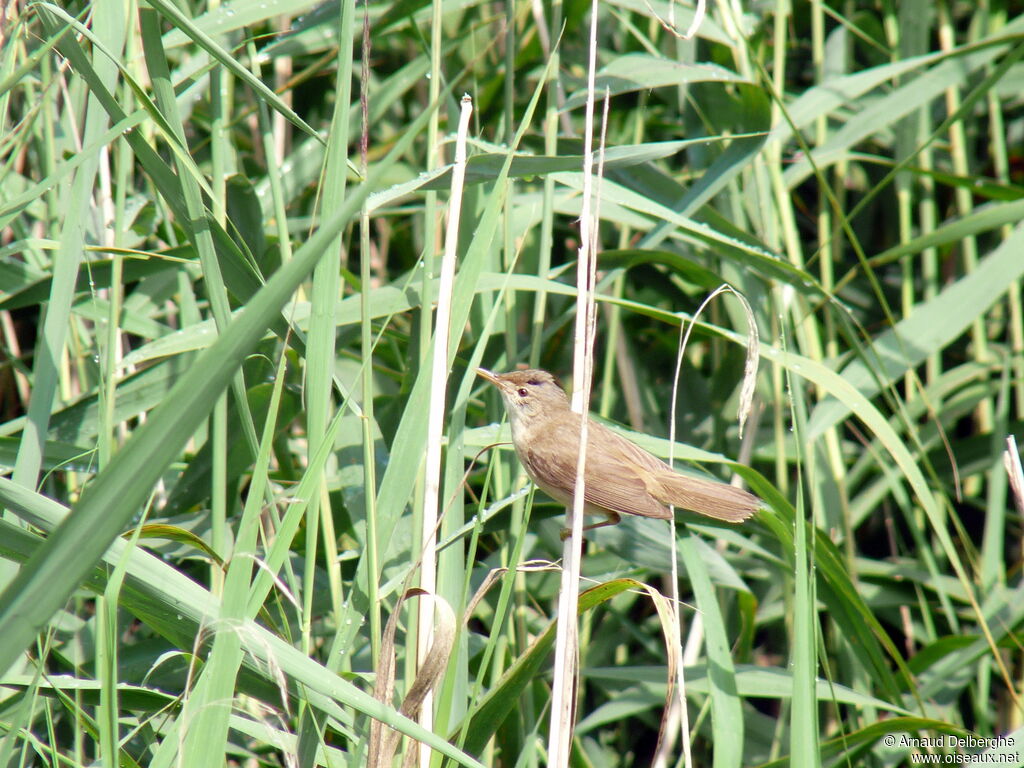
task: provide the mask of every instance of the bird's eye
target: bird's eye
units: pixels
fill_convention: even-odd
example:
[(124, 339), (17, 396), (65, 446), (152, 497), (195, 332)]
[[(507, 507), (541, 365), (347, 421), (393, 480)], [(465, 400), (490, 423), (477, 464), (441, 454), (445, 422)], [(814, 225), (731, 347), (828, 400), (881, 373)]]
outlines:
[(524, 398), (528, 396), (528, 391), (526, 388), (522, 387), (517, 390), (517, 392), (519, 396)]

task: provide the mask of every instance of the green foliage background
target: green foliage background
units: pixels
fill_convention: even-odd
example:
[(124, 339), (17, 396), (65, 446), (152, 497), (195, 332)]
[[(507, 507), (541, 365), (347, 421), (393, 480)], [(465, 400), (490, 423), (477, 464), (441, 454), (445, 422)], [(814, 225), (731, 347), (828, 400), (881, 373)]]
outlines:
[[(550, 696), (549, 653), (558, 580), (562, 510), (531, 493), (508, 445), (500, 403), (472, 369), (540, 365), (569, 379), (591, 6), (585, 3), (488, 3), (126, 2), (11, 2), (0, 7), (0, 507), (0, 765), (365, 765), (372, 718), (432, 745), (432, 765), (542, 766)], [(922, 751), (948, 761), (981, 750), (1002, 764), (1024, 765), (1021, 532), (1002, 457), (1024, 414), (1022, 110), (1024, 19), (1016, 3), (714, 3), (689, 41), (684, 38), (695, 9), (654, 0), (612, 0), (598, 5), (596, 91), (608, 92), (593, 410), (665, 457), (670, 419), (678, 420), (676, 455), (726, 480), (734, 469), (767, 504), (753, 520), (735, 529), (681, 516), (678, 530), (692, 749), (696, 765), (908, 765)], [(667, 655), (656, 610), (640, 583), (664, 590), (671, 555), (664, 523), (632, 519), (588, 537), (581, 608), (581, 674), (574, 765), (651, 765), (665, 697)], [(386, 622), (418, 574), (434, 313), (459, 96), (474, 98), (452, 320), (436, 588), (456, 617), (454, 645), (434, 692), (434, 723), (426, 730), (399, 711), (412, 682), (415, 600), (398, 608), (396, 696), (381, 703), (371, 693), (389, 658)], [(669, 408), (679, 334), (705, 296), (727, 282), (752, 305), (762, 342), (755, 415), (741, 437), (735, 420), (748, 326), (734, 297), (717, 298), (698, 320), (683, 362), (678, 414)]]

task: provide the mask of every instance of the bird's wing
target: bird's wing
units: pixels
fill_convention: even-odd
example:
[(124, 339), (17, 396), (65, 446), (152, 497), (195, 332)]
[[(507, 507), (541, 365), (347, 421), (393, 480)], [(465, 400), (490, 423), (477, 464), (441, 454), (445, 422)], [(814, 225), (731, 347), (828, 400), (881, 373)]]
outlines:
[[(585, 479), (585, 501), (590, 505), (612, 511), (660, 519), (670, 519), (670, 510), (653, 498), (646, 479), (647, 473), (637, 466), (633, 457), (622, 444), (643, 453), (639, 448), (601, 425), (591, 421), (588, 427), (588, 443)], [(560, 489), (574, 487), (577, 467), (577, 451), (554, 454), (546, 452), (543, 456), (527, 448), (529, 462), (535, 466), (538, 474), (550, 482), (537, 482), (540, 487), (559, 501), (570, 503), (571, 493), (559, 493)], [(654, 457), (647, 454), (649, 459), (657, 461)]]
[(646, 479), (646, 487), (655, 500), (666, 505), (670, 504), (714, 518), (731, 522), (741, 522), (751, 516), (760, 506), (760, 499), (744, 490), (718, 481), (679, 473), (667, 464), (630, 441), (605, 429), (606, 433), (616, 438), (615, 447), (626, 459), (634, 462), (651, 473)]

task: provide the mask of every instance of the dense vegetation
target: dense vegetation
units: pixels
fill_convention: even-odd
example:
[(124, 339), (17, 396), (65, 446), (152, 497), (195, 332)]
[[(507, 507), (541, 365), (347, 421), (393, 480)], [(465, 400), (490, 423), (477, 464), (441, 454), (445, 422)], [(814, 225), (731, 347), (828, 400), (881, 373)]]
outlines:
[[(600, 200), (592, 410), (662, 457), (672, 450), (688, 471), (740, 477), (767, 505), (737, 528), (680, 515), (673, 549), (665, 522), (633, 518), (588, 534), (583, 562), (574, 766), (682, 765), (678, 711), (654, 756), (672, 670), (669, 564), (678, 550), (688, 733), (694, 765), (906, 765), (924, 753), (951, 763), (979, 750), (998, 763), (1024, 765), (1022, 528), (1003, 455), (1024, 420), (1024, 191), (1019, 174), (1024, 127), (1024, 19), (1005, 3), (714, 3), (685, 40), (695, 9), (659, 0), (609, 0), (597, 7), (595, 120), (586, 121), (591, 5), (580, 2), (339, 4), (295, 1), (14, 3), (0, 5), (0, 635), (0, 765), (360, 765), (416, 750), (373, 724), (381, 720), (434, 746), (433, 765), (545, 765), (563, 508), (532, 492), (511, 450), (498, 394), (472, 371), (539, 365), (572, 382), (581, 211)], [(436, 661), (426, 723), (402, 700), (414, 685), (419, 583), (439, 594), (435, 639), (451, 638), (450, 652)], [(742, 433), (736, 424), (750, 327), (740, 299), (728, 292), (697, 308), (722, 283), (747, 300), (761, 340), (753, 411)], [(462, 93), (472, 96), (464, 190), (452, 170)], [(584, 199), (584, 135), (606, 145), (596, 197)], [(442, 268), (450, 207), (461, 212), (453, 283)], [(433, 510), (440, 511), (436, 560), (423, 543)], [(693, 322), (678, 381), (673, 380), (681, 332)]]

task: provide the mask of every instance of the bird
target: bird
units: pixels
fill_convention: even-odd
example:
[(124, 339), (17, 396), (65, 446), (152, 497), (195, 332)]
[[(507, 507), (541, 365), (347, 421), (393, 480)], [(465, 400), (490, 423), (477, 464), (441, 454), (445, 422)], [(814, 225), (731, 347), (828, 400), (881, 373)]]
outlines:
[[(588, 530), (618, 523), (622, 513), (663, 520), (672, 519), (670, 504), (725, 522), (739, 523), (749, 518), (761, 506), (761, 500), (747, 491), (721, 482), (684, 475), (636, 444), (588, 417), (586, 461), (584, 480), (584, 514), (604, 515), (605, 520), (582, 528)], [(479, 367), (476, 373), (499, 389), (509, 418), (514, 448), (524, 468), (537, 487), (570, 510), (573, 504), (577, 468), (581, 415), (571, 410), (569, 398), (551, 373), (539, 369), (517, 370), (501, 374)]]

